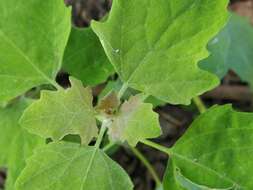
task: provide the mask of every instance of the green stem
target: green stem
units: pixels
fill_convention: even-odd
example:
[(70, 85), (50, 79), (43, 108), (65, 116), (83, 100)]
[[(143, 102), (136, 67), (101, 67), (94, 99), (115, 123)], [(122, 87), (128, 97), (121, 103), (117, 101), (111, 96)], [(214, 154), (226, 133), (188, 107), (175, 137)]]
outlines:
[(49, 83), (54, 86), (57, 90), (61, 90), (64, 88), (62, 87), (54, 80), (50, 78), (43, 73), (39, 71), (38, 71), (40, 74), (44, 76), (44, 77), (48, 82)]
[(193, 98), (193, 101), (197, 107), (200, 113), (204, 113), (207, 109), (205, 105), (201, 99), (200, 97), (197, 97)]
[(147, 140), (142, 140), (141, 143), (142, 143), (153, 148), (165, 153), (165, 154), (170, 155), (172, 155), (173, 154), (171, 150), (168, 148), (164, 146), (158, 144), (154, 142)]
[(135, 155), (144, 165), (148, 170), (152, 176), (156, 183), (156, 185), (157, 187), (161, 186), (162, 183), (153, 167), (152, 166), (142, 153), (137, 149), (133, 147), (130, 147), (131, 150)]
[(51, 83), (57, 90), (63, 90), (65, 88), (62, 87), (56, 82), (52, 80)]
[(147, 94), (143, 94), (141, 98), (143, 102), (150, 96)]
[(126, 83), (125, 82), (118, 93), (118, 98), (121, 99), (128, 87), (128, 84)]
[(108, 151), (116, 145), (115, 143), (111, 142), (109, 143), (103, 147), (103, 151), (106, 152)]
[(107, 129), (106, 123), (105, 121), (102, 125), (100, 130), (99, 135), (95, 144), (95, 148), (98, 149), (99, 148), (101, 143), (103, 139), (103, 137)]

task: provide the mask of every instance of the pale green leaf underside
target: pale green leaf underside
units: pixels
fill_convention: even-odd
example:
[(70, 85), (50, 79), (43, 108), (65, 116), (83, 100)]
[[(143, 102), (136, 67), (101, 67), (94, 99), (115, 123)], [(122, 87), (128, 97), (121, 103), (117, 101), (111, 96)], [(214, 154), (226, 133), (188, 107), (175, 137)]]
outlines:
[(231, 17), (226, 27), (214, 38), (209, 42), (208, 48), (212, 54), (208, 58), (200, 62), (200, 67), (209, 71), (215, 74), (221, 78), (224, 77), (228, 70), (231, 69), (235, 71), (242, 79), (248, 82), (252, 85), (253, 83), (253, 50), (252, 52), (253, 46), (253, 28), (249, 21), (246, 19), (237, 15), (231, 13)]
[(208, 56), (206, 45), (211, 38), (225, 25), (228, 14), (226, 10), (228, 0), (189, 0), (185, 1), (171, 0), (115, 0), (108, 20), (104, 23), (92, 22), (92, 28), (99, 37), (107, 55), (122, 79), (126, 83), (131, 87), (145, 92), (168, 102), (175, 104), (181, 103), (186, 104), (190, 103), (191, 98), (215, 87), (218, 83), (218, 79), (214, 76), (198, 68), (197, 63), (200, 60)]
[(5, 167), (8, 169), (8, 173), (7, 180), (5, 186), (5, 190), (14, 190), (14, 184), (17, 178), (25, 165), (25, 161), (33, 152), (34, 148), (40, 145), (44, 144), (44, 141), (38, 137), (30, 134), (25, 131), (18, 123), (18, 121), (23, 111), (27, 107), (27, 103), (24, 100), (19, 102), (14, 105), (9, 106), (4, 109), (0, 107), (0, 163), (0, 167)]
[[(173, 177), (173, 168), (179, 168), (183, 176), (195, 183), (211, 188), (225, 189), (233, 187), (232, 189), (240, 190), (253, 189), (253, 182), (250, 174), (253, 168), (252, 158), (253, 160), (253, 114), (249, 113), (241, 113), (233, 111), (230, 105), (225, 106), (215, 106), (199, 117), (191, 126), (186, 133), (174, 146), (172, 150), (170, 170), (169, 171)], [(164, 178), (169, 181), (166, 190), (172, 189), (172, 186), (176, 190), (175, 180), (171, 178)]]
[(0, 102), (7, 101), (17, 96), (22, 94), (26, 91), (35, 86), (46, 83), (54, 83), (54, 79), (61, 65), (64, 49), (67, 42), (71, 27), (71, 11), (65, 7), (63, 0), (42, 0), (44, 1), (31, 0), (21, 1), (9, 0), (0, 2), (0, 84), (1, 88), (0, 97)]
[(92, 101), (93, 97), (90, 88), (84, 88), (81, 81), (71, 78), (72, 87), (66, 90), (50, 91), (42, 91), (40, 100), (33, 103), (24, 113), (20, 121), (21, 125), (25, 128), (30, 132), (36, 134), (45, 138), (51, 138), (56, 141), (61, 140), (65, 136), (69, 134), (75, 134), (80, 135), (83, 144), (87, 144), (91, 141), (93, 137), (97, 136), (97, 129), (95, 116), (95, 112), (92, 105)]
[(53, 143), (37, 150), (35, 154), (28, 160), (27, 165), (17, 182), (17, 190), (33, 190), (37, 189), (44, 190), (132, 190), (133, 186), (130, 179), (123, 169), (100, 150), (97, 150), (93, 147), (80, 147), (79, 145), (68, 143)]
[(86, 29), (79, 29), (73, 27), (71, 33), (64, 55), (63, 64), (63, 69), (75, 77), (81, 80), (86, 85), (91, 85), (93, 86), (103, 82), (112, 74), (115, 72), (107, 57), (106, 56), (102, 46), (101, 45), (98, 38), (95, 34), (90, 28)]
[(109, 128), (109, 134), (110, 138), (114, 141), (123, 141), (121, 142), (127, 141), (131, 146), (135, 146), (140, 141), (149, 138), (155, 138), (161, 135), (161, 131), (158, 114), (152, 110), (152, 104), (147, 103), (143, 103), (141, 99), (137, 96), (133, 96), (121, 106), (119, 112), (113, 119), (112, 125)]

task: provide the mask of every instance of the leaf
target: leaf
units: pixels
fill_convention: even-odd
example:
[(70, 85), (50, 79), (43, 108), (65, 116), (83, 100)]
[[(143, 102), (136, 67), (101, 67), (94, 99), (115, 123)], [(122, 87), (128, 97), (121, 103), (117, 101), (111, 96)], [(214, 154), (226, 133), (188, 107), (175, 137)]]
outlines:
[(54, 79), (61, 65), (64, 50), (71, 28), (71, 9), (66, 8), (62, 0), (49, 0), (39, 1), (31, 0), (21, 1), (9, 0), (0, 2), (0, 15), (1, 19), (0, 24), (0, 83), (1, 89), (0, 98), (0, 102), (8, 101), (17, 96), (22, 94), (31, 88), (43, 84), (51, 83), (55, 84)]
[[(165, 177), (165, 190), (173, 189), (178, 190), (185, 189), (183, 188), (177, 188), (179, 183), (183, 187), (183, 183), (189, 182), (196, 185), (208, 187), (210, 189), (234, 189), (238, 190), (243, 189), (253, 189), (253, 182), (250, 175), (253, 167), (253, 163), (251, 161), (253, 157), (252, 149), (253, 145), (253, 113), (245, 113), (235, 112), (229, 104), (225, 106), (215, 106), (202, 115), (197, 119), (193, 123), (186, 133), (174, 146), (171, 151), (171, 160), (168, 168), (170, 177)], [(180, 169), (181, 176), (177, 173)]]
[(197, 62), (203, 58), (207, 57), (208, 53), (205, 47), (209, 40), (224, 26), (228, 16), (227, 9), (228, 0), (190, 0), (177, 2), (179, 0), (114, 0), (110, 16), (105, 23), (100, 23), (93, 21), (92, 28), (99, 37), (108, 57), (122, 80), (131, 87), (170, 103), (177, 104), (190, 104), (191, 98), (213, 88), (218, 85), (219, 81), (215, 76), (197, 68)]
[(8, 104), (8, 102), (1, 102), (0, 104), (0, 108), (5, 108)]
[(253, 28), (248, 20), (235, 14), (231, 14), (231, 16), (229, 21), (225, 28), (214, 38), (208, 43), (208, 48), (211, 53), (209, 57), (204, 60), (200, 62), (200, 66), (204, 69), (209, 71), (215, 74), (221, 78), (223, 78), (229, 69), (234, 70), (243, 80), (249, 82), (252, 86), (253, 82), (253, 62), (252, 64), (253, 55), (252, 51), (253, 47)]
[(119, 107), (121, 102), (120, 101), (118, 97), (117, 98), (117, 93), (114, 91), (112, 91), (100, 100), (96, 108), (98, 111), (109, 115), (113, 114), (118, 108)]
[[(211, 188), (201, 185), (195, 183), (191, 181), (181, 174), (180, 169), (176, 168), (171, 165), (170, 166), (170, 161), (167, 169), (165, 175), (165, 179), (170, 179), (164, 183), (165, 188), (170, 189), (166, 187), (169, 186), (167, 185), (173, 181), (175, 183), (174, 185), (178, 184), (176, 185), (178, 186), (173, 186), (173, 189), (182, 190), (233, 190), (234, 188), (235, 187), (231, 187), (223, 189)], [(169, 187), (172, 188), (172, 186)], [(172, 181), (170, 181), (171, 179)]]
[[(117, 91), (119, 92), (123, 84), (122, 83), (120, 80), (115, 80), (117, 81), (108, 81), (108, 82), (103, 90), (99, 95), (99, 99), (103, 98), (105, 96), (112, 91)], [(155, 108), (159, 106), (163, 106), (167, 103), (165, 102), (160, 100), (152, 96), (150, 96), (145, 99), (146, 104), (147, 103), (151, 103), (153, 106), (153, 108)], [(121, 98), (123, 100), (129, 99), (129, 96), (138, 94), (138, 91), (130, 88), (126, 90), (124, 94)]]
[(164, 187), (160, 186), (155, 189), (157, 190), (163, 190), (163, 188)]
[(135, 146), (138, 142), (147, 138), (153, 138), (157, 137), (161, 135), (161, 129), (159, 123), (158, 115), (152, 109), (152, 104), (147, 103), (143, 103), (141, 99), (137, 96), (133, 96), (128, 101), (124, 103), (118, 113), (112, 120), (113, 120), (108, 132), (110, 137), (113, 141), (123, 141), (121, 142), (127, 141), (131, 146)]
[(150, 96), (146, 99), (145, 100), (146, 103), (150, 103), (154, 106), (152, 107), (155, 108), (159, 106), (161, 106), (161, 107), (166, 105), (167, 103), (163, 101), (152, 96)]
[(99, 99), (103, 99), (106, 95), (112, 91), (114, 91), (119, 92), (123, 84), (122, 83), (120, 80), (115, 80), (117, 81), (108, 81), (105, 87), (99, 95), (98, 99), (99, 97)]
[(63, 62), (63, 69), (65, 70), (75, 77), (81, 79), (84, 84), (89, 85), (96, 85), (105, 81), (110, 75), (114, 73), (114, 70), (107, 57), (106, 56), (104, 51), (99, 41), (99, 40), (95, 34), (90, 28), (86, 29), (80, 29), (73, 27), (71, 33), (65, 52)]
[(34, 148), (40, 145), (44, 144), (44, 141), (38, 137), (35, 136), (28, 133), (24, 130), (21, 127), (18, 123), (18, 121), (24, 109), (27, 107), (28, 103), (24, 100), (16, 103), (17, 104), (10, 105), (4, 109), (0, 108), (0, 149), (0, 167), (7, 167), (8, 170), (7, 173), (8, 174), (7, 179), (5, 186), (5, 190), (14, 190), (14, 184), (17, 178), (25, 165), (25, 161), (33, 152)]
[(36, 134), (42, 137), (47, 138), (51, 138), (55, 141), (61, 140), (65, 136), (69, 134), (76, 134), (80, 135), (83, 144), (87, 144), (91, 141), (93, 137), (97, 136), (97, 129), (96, 125), (95, 112), (92, 105), (92, 94), (90, 88), (84, 88), (81, 81), (71, 78), (72, 87), (66, 90), (50, 91), (42, 91), (40, 100), (33, 103), (24, 113), (20, 121), (21, 125), (25, 128), (31, 133)]
[(29, 159), (26, 167), (19, 178), (16, 186), (17, 190), (35, 190), (33, 189), (47, 190), (51, 189), (56, 190), (107, 190), (132, 190), (133, 188), (131, 181), (123, 169), (100, 150), (98, 150), (94, 147), (81, 147), (75, 144), (67, 143), (53, 143), (37, 150), (35, 154)]

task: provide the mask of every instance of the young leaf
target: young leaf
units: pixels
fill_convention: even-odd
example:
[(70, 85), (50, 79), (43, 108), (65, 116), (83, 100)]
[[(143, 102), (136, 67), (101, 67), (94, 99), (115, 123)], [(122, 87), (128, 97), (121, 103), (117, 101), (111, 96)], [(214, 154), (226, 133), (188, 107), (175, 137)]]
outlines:
[(198, 68), (197, 63), (200, 60), (207, 57), (208, 53), (205, 47), (208, 42), (220, 29), (225, 24), (228, 14), (226, 8), (229, 0), (189, 0), (185, 1), (171, 0), (114, 0), (110, 16), (105, 23), (92, 22), (92, 27), (98, 36), (110, 60), (123, 81), (131, 87), (174, 104), (189, 104), (192, 97), (193, 97), (215, 87), (218, 83), (218, 79), (214, 76)]
[(97, 135), (97, 130), (95, 116), (95, 112), (92, 105), (92, 94), (90, 88), (84, 88), (81, 82), (71, 77), (71, 80), (72, 87), (66, 90), (50, 91), (42, 91), (40, 100), (33, 103), (24, 113), (20, 121), (21, 125), (25, 128), (31, 133), (36, 134), (45, 138), (51, 138), (56, 141), (61, 139), (65, 136), (69, 134), (77, 134), (81, 136), (82, 144), (88, 144), (91, 140), (91, 139)]
[(18, 180), (16, 186), (17, 190), (32, 190), (36, 189), (45, 190), (71, 190), (69, 189), (78, 190), (132, 190), (133, 186), (131, 181), (123, 169), (100, 150), (95, 149), (95, 147), (80, 147), (79, 145), (68, 143), (52, 143), (40, 149), (37, 149), (36, 153), (28, 160), (27, 165)]
[(253, 28), (248, 20), (235, 14), (231, 13), (231, 17), (226, 27), (214, 38), (209, 42), (208, 48), (211, 54), (208, 58), (200, 62), (201, 68), (205, 69), (215, 74), (221, 78), (224, 77), (228, 70), (231, 69), (235, 71), (242, 79), (248, 82), (253, 86), (253, 61), (252, 63), (253, 55), (252, 51), (253, 47)]
[[(252, 160), (253, 156), (252, 150), (253, 144), (253, 113), (241, 113), (233, 111), (230, 105), (224, 106), (215, 106), (199, 117), (192, 125), (181, 139), (176, 143), (172, 149), (171, 158), (168, 170), (168, 174), (164, 181), (164, 189), (167, 190), (172, 189), (179, 190), (184, 189), (184, 185), (187, 181), (195, 186), (204, 186), (210, 189), (253, 189), (253, 182), (250, 175), (253, 168)], [(178, 171), (180, 171), (180, 175), (179, 177)]]
[(103, 82), (107, 79), (109, 75), (113, 74), (114, 70), (107, 57), (106, 56), (104, 51), (97, 37), (94, 32), (90, 29), (80, 29), (73, 27), (71, 33), (64, 55), (63, 64), (63, 69), (65, 70), (75, 77), (81, 79), (84, 84), (89, 85), (95, 85)]
[(24, 100), (9, 106), (4, 109), (0, 108), (0, 149), (0, 167), (6, 167), (8, 176), (7, 175), (7, 180), (5, 186), (5, 190), (14, 190), (14, 184), (17, 178), (25, 165), (25, 161), (33, 152), (34, 148), (40, 145), (44, 144), (43, 139), (28, 133), (24, 130), (21, 127), (18, 123), (18, 121), (23, 111), (27, 107), (27, 103)]
[(109, 128), (108, 134), (109, 132), (110, 138), (114, 141), (127, 141), (131, 146), (135, 146), (141, 140), (148, 138), (153, 138), (157, 137), (161, 135), (161, 129), (159, 123), (158, 115), (152, 109), (152, 104), (147, 103), (143, 103), (141, 99), (137, 96), (129, 98), (129, 101), (125, 102), (121, 107), (118, 114), (111, 120), (113, 120), (112, 124)]
[(46, 83), (50, 83), (55, 84), (54, 79), (61, 65), (64, 50), (71, 28), (71, 10), (65, 7), (63, 0), (47, 0), (39, 1), (29, 0), (23, 1), (9, 0), (0, 2), (0, 15), (1, 19), (0, 24), (0, 83), (1, 89), (0, 98), (0, 102), (8, 101), (13, 98), (23, 93), (33, 87), (39, 85)]
[(96, 108), (97, 110), (103, 112), (101, 113), (110, 114), (108, 115), (113, 114), (113, 113), (120, 105), (120, 101), (118, 97), (117, 98), (117, 94), (113, 91), (111, 92), (100, 100)]

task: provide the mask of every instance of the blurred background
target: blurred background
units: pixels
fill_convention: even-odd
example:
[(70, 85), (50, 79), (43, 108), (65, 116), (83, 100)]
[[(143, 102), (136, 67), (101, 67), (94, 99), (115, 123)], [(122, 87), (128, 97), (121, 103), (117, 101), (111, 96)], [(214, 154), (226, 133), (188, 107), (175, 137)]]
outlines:
[[(235, 71), (230, 70), (222, 79), (221, 85), (215, 89), (200, 96), (208, 107), (215, 104), (221, 104), (232, 103), (236, 109), (249, 112), (253, 111), (253, 92), (248, 83), (240, 79), (240, 78)], [(188, 106), (175, 106), (167, 104), (166, 105), (158, 106), (155, 110), (160, 116), (160, 122), (164, 133), (163, 136), (156, 140), (157, 142), (166, 146), (172, 146), (175, 142), (184, 132), (198, 113), (198, 111), (194, 105)], [(98, 20), (102, 18), (110, 11), (112, 0), (65, 0), (66, 5), (73, 7), (72, 16), (73, 24), (78, 27), (88, 27), (91, 20), (92, 19)], [(139, 160), (135, 158), (131, 152), (125, 148), (121, 148), (114, 152), (112, 157), (129, 173), (134, 183), (137, 190), (154, 190), (155, 184), (151, 176)], [(152, 164), (159, 175), (160, 175), (161, 180), (165, 169), (167, 160), (167, 155), (139, 144), (138, 148), (148, 159)], [(230, 4), (228, 8), (229, 9), (244, 17), (247, 17), (253, 25), (253, 0), (231, 0)], [(58, 82), (62, 84), (68, 83), (67, 74), (62, 72), (58, 77)], [(3, 170), (0, 173), (0, 189), (4, 187), (4, 183), (7, 171)], [(95, 96), (98, 96), (106, 84), (101, 84), (94, 88), (93, 92)], [(252, 61), (252, 68), (253, 66), (253, 59)]]

